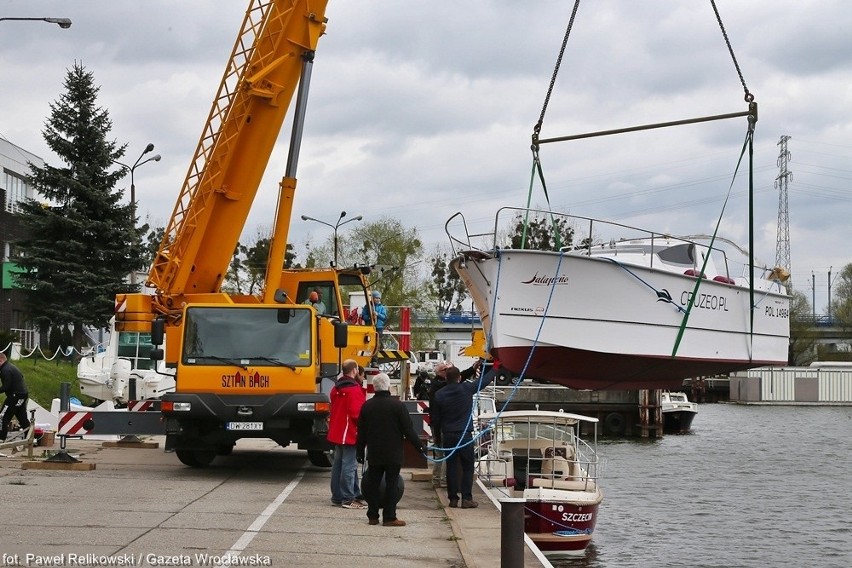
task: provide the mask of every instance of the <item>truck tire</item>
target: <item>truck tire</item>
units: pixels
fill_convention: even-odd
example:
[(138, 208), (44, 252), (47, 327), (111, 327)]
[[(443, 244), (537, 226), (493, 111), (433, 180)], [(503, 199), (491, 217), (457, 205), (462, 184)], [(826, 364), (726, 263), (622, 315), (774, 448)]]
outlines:
[(330, 453), (322, 450), (308, 450), (308, 457), (311, 464), (317, 467), (330, 468), (332, 464)]
[(201, 468), (210, 465), (216, 456), (216, 450), (176, 449), (175, 452), (179, 460), (187, 466)]

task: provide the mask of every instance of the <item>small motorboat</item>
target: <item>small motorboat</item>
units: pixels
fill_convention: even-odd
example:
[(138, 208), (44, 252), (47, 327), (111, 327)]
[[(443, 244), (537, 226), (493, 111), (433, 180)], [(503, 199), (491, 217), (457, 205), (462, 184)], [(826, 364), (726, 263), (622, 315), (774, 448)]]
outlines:
[[(546, 556), (578, 555), (583, 553), (592, 538), (603, 494), (600, 486), (596, 418), (562, 412), (522, 410), (479, 414), (478, 421), (480, 428), (476, 470), (480, 481), (495, 500), (508, 497), (524, 499), (524, 529), (526, 534)], [(588, 443), (582, 436), (591, 438)]]
[(694, 418), (698, 411), (698, 404), (689, 401), (685, 392), (671, 392), (665, 391), (661, 393), (661, 410), (663, 418), (664, 432), (671, 433), (685, 433), (689, 432)]

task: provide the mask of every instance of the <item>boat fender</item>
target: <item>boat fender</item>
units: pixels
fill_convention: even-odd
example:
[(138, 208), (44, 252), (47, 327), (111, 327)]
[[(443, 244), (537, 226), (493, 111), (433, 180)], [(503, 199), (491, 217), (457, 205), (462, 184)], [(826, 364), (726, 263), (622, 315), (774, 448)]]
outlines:
[(508, 370), (502, 367), (496, 370), (497, 375), (495, 379), (496, 384), (500, 386), (507, 386), (513, 384), (513, 377), (512, 373)]
[[(379, 506), (383, 508), (387, 497), (386, 492), (386, 485), (384, 476), (383, 476), (380, 483), (379, 490)], [(400, 474), (397, 483), (397, 494), (395, 497), (395, 503), (399, 503), (404, 493), (405, 487), (404, 478)], [(365, 469), (362, 475), (362, 486), (364, 477), (366, 477), (368, 469)], [(363, 486), (362, 488), (362, 494), (363, 492)]]
[(607, 415), (604, 420), (604, 426), (607, 432), (611, 434), (624, 434), (625, 418), (621, 413), (613, 412)]

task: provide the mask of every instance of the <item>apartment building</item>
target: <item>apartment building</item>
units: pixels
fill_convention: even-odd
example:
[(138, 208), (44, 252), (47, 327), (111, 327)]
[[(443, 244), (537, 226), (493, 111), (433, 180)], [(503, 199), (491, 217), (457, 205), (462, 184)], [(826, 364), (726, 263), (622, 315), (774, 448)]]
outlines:
[(0, 210), (0, 254), (2, 254), (2, 272), (0, 272), (0, 331), (16, 330), (24, 347), (33, 348), (37, 343), (37, 338), (28, 316), (22, 291), (16, 287), (13, 276), (17, 269), (16, 259), (18, 255), (15, 242), (23, 238), (23, 229), (17, 215), (21, 210), (21, 202), (35, 197), (34, 189), (26, 182), (30, 163), (42, 168), (44, 164), (42, 159), (0, 136), (0, 200), (4, 206)]

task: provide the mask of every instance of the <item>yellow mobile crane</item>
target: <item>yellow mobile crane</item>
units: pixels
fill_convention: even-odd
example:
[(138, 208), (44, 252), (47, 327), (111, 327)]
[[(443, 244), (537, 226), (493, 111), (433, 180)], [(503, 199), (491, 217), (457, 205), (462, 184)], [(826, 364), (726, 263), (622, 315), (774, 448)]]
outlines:
[[(311, 69), (316, 46), (326, 27), (326, 0), (251, 0), (205, 127), (146, 282), (156, 293), (117, 295), (117, 330), (151, 332), (154, 349), (152, 357), (175, 369), (176, 391), (163, 396), (161, 408), (166, 430), (166, 451), (173, 450), (184, 465), (206, 467), (217, 455), (229, 454), (238, 439), (247, 437), (270, 438), (282, 445), (297, 443), (316, 465), (329, 465), (325, 454), (329, 398), (320, 387), (323, 378), (336, 376), (342, 361), (351, 357), (366, 366), (376, 352), (376, 332), (372, 326), (346, 324), (344, 299), (354, 292), (369, 297), (366, 280), (369, 268), (306, 270), (284, 269), (284, 259), (296, 181), (296, 171)], [(282, 179), (263, 292), (259, 296), (227, 294), (220, 288), (293, 95), (297, 94), (287, 167)], [(302, 302), (317, 289), (326, 308), (323, 314)]]

